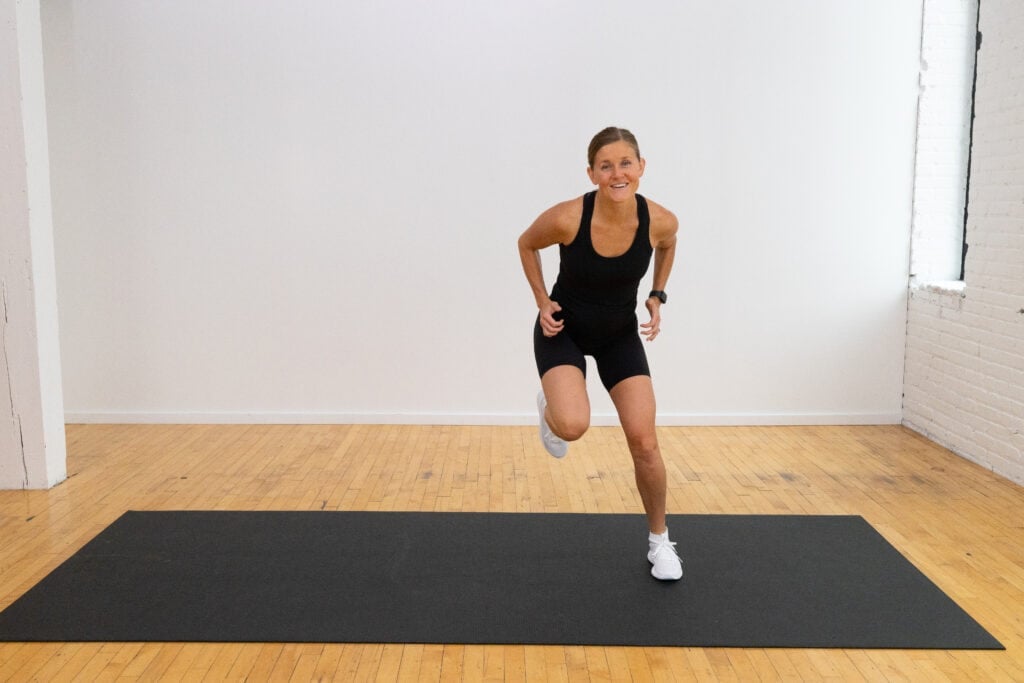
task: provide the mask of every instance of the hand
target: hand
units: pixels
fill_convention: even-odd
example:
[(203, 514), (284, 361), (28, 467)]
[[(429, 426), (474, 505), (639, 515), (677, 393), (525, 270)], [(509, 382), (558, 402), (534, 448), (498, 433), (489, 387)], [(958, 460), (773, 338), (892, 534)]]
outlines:
[(555, 319), (552, 315), (562, 310), (559, 304), (554, 301), (550, 300), (540, 307), (539, 318), (542, 333), (547, 337), (552, 337), (561, 332), (564, 326), (564, 321)]
[(651, 297), (646, 300), (645, 304), (650, 316), (650, 321), (639, 325), (642, 329), (641, 334), (646, 338), (648, 342), (653, 341), (658, 335), (660, 331), (660, 313), (661, 301), (654, 297)]

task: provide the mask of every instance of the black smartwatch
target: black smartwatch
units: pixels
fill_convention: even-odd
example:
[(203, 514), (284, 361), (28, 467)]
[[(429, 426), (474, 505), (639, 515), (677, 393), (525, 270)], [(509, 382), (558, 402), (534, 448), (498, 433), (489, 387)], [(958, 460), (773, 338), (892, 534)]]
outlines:
[(659, 290), (652, 290), (649, 295), (648, 298), (654, 297), (659, 299), (662, 304), (666, 304), (668, 298), (666, 292)]

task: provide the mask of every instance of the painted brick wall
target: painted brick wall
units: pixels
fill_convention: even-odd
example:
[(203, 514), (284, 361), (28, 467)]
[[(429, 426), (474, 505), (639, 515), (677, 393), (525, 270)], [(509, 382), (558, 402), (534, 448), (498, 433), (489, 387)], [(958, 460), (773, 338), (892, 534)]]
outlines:
[(1024, 3), (1019, 0), (980, 0), (980, 24), (983, 40), (979, 55), (968, 209), (968, 251), (963, 290), (917, 282), (911, 288), (908, 310), (908, 335), (904, 390), (904, 423), (961, 455), (1015, 481), (1024, 483)]

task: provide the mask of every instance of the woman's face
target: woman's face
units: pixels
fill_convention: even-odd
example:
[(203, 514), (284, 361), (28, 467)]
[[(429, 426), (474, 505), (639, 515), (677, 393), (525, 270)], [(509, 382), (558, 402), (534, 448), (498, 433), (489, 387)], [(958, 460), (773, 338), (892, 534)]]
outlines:
[(633, 198), (639, 186), (639, 180), (644, 171), (645, 161), (637, 156), (636, 152), (628, 142), (620, 140), (608, 144), (600, 148), (595, 156), (593, 164), (588, 170), (588, 175), (601, 194), (615, 201), (623, 201)]

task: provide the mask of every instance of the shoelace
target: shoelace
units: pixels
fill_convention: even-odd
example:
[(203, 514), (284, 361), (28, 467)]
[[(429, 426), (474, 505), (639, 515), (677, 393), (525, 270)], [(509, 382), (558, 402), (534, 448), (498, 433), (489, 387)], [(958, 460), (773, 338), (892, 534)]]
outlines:
[(675, 548), (677, 542), (667, 541), (659, 541), (655, 546), (652, 551), (652, 556), (656, 558), (662, 550), (666, 548), (678, 557), (678, 554)]

